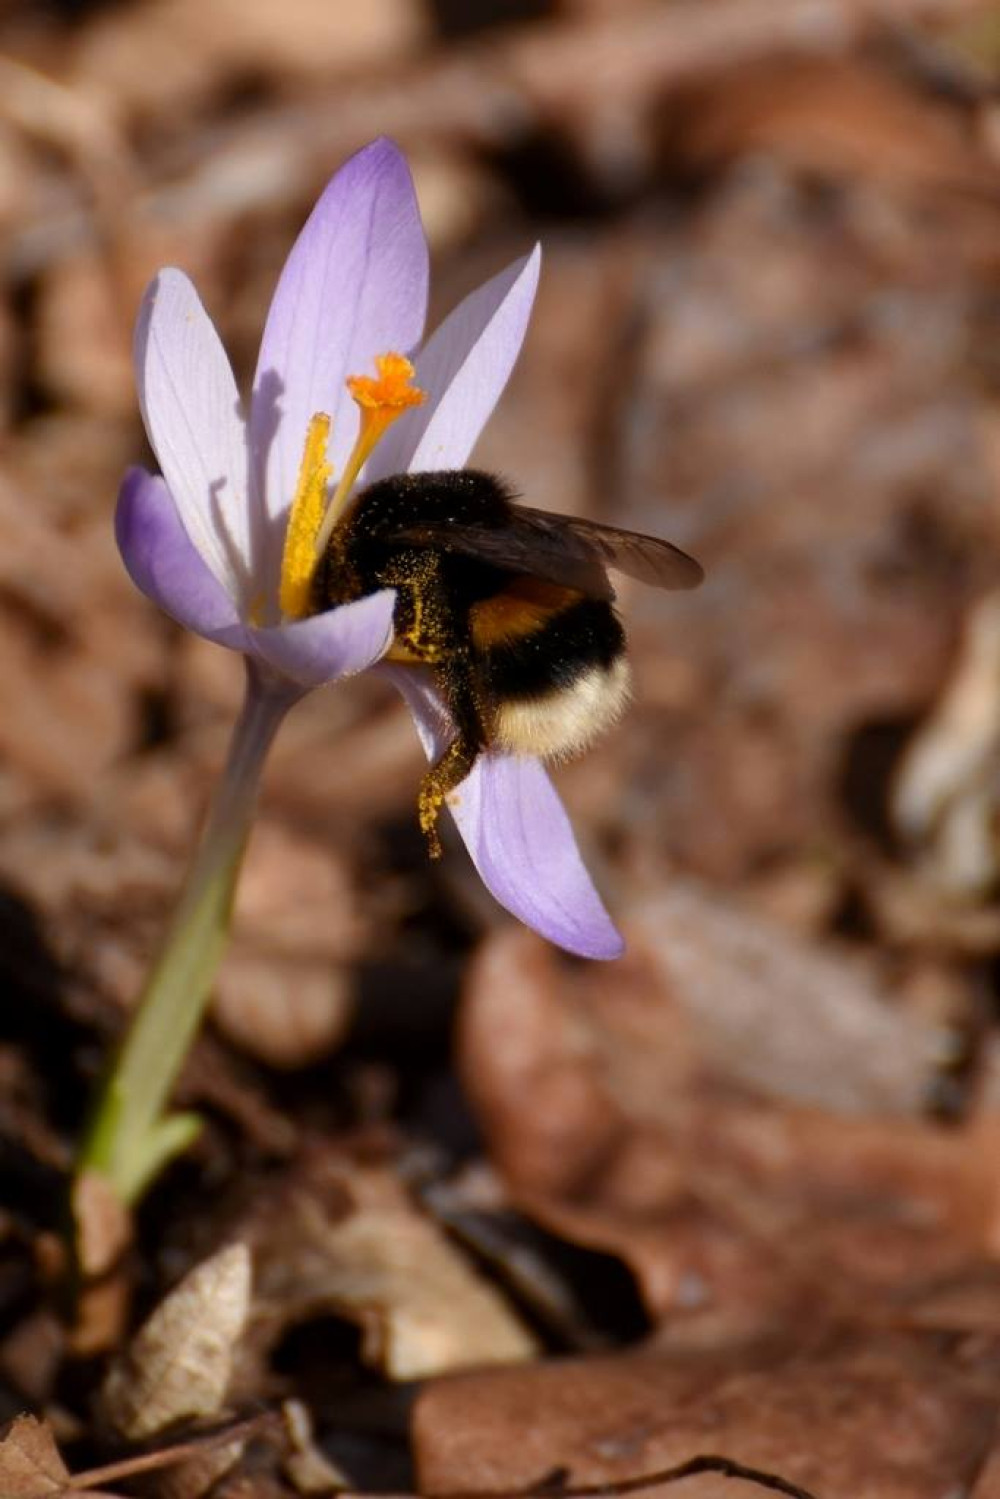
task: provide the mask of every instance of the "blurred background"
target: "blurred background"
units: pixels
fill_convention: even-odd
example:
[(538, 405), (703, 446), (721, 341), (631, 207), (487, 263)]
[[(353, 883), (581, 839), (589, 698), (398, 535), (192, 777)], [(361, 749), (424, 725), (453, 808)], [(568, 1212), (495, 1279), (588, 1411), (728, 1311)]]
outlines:
[[(317, 192), (344, 158), (378, 133), (394, 136), (411, 160), (433, 256), (432, 323), (467, 290), (542, 239), (542, 288), (521, 362), (476, 454), (533, 503), (667, 536), (704, 562), (708, 581), (692, 596), (620, 589), (636, 673), (636, 700), (621, 728), (557, 776), (594, 876), (630, 938), (630, 957), (610, 970), (565, 967), (494, 908), (453, 839), (441, 864), (428, 865), (414, 815), (422, 759), (407, 712), (371, 678), (309, 697), (285, 726), (271, 762), (214, 1015), (183, 1086), (213, 1124), (192, 1160), (174, 1170), (140, 1228), (148, 1258), (129, 1274), (149, 1294), (220, 1237), (215, 1209), (241, 1175), (295, 1173), (307, 1143), (375, 1132), (392, 1181), (424, 1182), (442, 1215), (560, 1244), (558, 1280), (602, 1287), (586, 1315), (531, 1284), (510, 1293), (547, 1350), (605, 1347), (687, 1315), (704, 1343), (789, 1317), (788, 1284), (745, 1245), (766, 1232), (817, 1233), (812, 1289), (843, 1279), (848, 1301), (996, 1249), (993, 1113), (1000, 1090), (995, 1018), (1000, 987), (1000, 594), (1000, 10), (978, 0), (244, 0), (7, 0), (0, 11), (0, 957), (7, 1037), (0, 1049), (3, 1221), (18, 1275), (0, 1314), (14, 1328), (36, 1303), (23, 1245), (55, 1222), (54, 1191), (95, 1074), (162, 929), (239, 701), (239, 662), (165, 620), (130, 587), (114, 548), (110, 518), (121, 470), (146, 455), (130, 367), (131, 322), (144, 284), (163, 263), (194, 277), (246, 384), (276, 273)], [(749, 1117), (787, 1131), (781, 1191), (808, 1177), (812, 1197), (727, 1229), (703, 1202), (708, 1131), (725, 1199), (748, 1170), (770, 1192), (776, 1137), (754, 1136)], [(809, 1214), (826, 1191), (842, 1206), (848, 1160), (857, 1217), (878, 1200), (881, 1238), (834, 1249)], [(934, 1203), (932, 1238), (914, 1251), (914, 1203), (884, 1207), (919, 1159), (918, 1201)], [(11, 1409), (31, 1393), (25, 1366), (0, 1353)], [(506, 1262), (502, 1238), (474, 1240), (476, 1263)], [(648, 1235), (684, 1204), (682, 1240)], [(37, 1399), (54, 1390), (61, 1352), (35, 1382)], [(122, 1334), (123, 1312), (93, 1342), (106, 1349)], [(455, 1488), (469, 1474), (424, 1466)], [(337, 1342), (345, 1368), (367, 1358)], [(331, 1292), (323, 1315), (349, 1315)]]

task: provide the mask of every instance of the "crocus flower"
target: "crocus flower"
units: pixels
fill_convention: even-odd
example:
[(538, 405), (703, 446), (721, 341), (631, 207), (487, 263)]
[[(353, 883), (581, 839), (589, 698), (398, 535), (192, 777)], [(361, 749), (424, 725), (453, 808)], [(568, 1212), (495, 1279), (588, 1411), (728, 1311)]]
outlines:
[[(132, 468), (120, 492), (115, 529), (123, 559), (135, 584), (180, 624), (246, 658), (249, 690), (220, 786), (171, 931), (111, 1080), (83, 1158), (131, 1198), (185, 1136), (185, 1120), (159, 1115), (204, 1005), (221, 949), (264, 756), (285, 713), (308, 690), (376, 665), (391, 644), (394, 595), (390, 589), (325, 612), (309, 614), (309, 573), (323, 538), (356, 489), (391, 474), (463, 467), (508, 380), (526, 331), (540, 268), (538, 248), (466, 297), (422, 347), (428, 276), (427, 250), (408, 167), (394, 144), (380, 139), (354, 156), (327, 185), (284, 266), (267, 318), (248, 407), (244, 408), (221, 341), (190, 280), (177, 269), (161, 270), (144, 296), (135, 339), (136, 376), (143, 419), (163, 477)], [(486, 752), (452, 798), (449, 807), (481, 877), (502, 905), (552, 941), (581, 956), (618, 956), (622, 944), (584, 868), (564, 810), (542, 766), (536, 760)], [(409, 704), (427, 754), (436, 757), (452, 736), (445, 708), (431, 681), (412, 668), (384, 667)]]
[[(309, 425), (318, 413), (330, 414), (329, 464), (335, 477), (349, 470), (359, 434), (358, 411), (346, 385), (391, 351), (415, 349), (423, 334), (427, 289), (427, 251), (409, 171), (398, 149), (383, 139), (359, 152), (337, 173), (320, 199), (285, 265), (268, 315), (246, 420), (228, 358), (193, 286), (179, 270), (163, 270), (146, 293), (136, 337), (136, 372), (143, 418), (164, 478), (133, 468), (122, 488), (117, 523), (119, 545), (132, 579), (182, 625), (248, 656), (295, 692), (362, 670), (379, 660), (391, 642), (393, 595), (387, 591), (306, 619), (282, 620), (279, 604), (282, 562), (290, 505), (297, 490)], [(480, 875), (501, 904), (550, 940), (584, 957), (616, 957), (622, 947), (581, 862), (567, 818), (544, 769), (533, 759), (487, 753), (454, 799), (452, 812)], [(404, 407), (355, 476), (361, 485), (395, 473), (463, 467), (505, 386), (525, 334), (538, 279), (538, 249), (465, 298), (414, 357), (416, 383), (428, 399)], [(406, 669), (392, 669), (431, 755), (451, 737), (446, 715), (434, 690)]]

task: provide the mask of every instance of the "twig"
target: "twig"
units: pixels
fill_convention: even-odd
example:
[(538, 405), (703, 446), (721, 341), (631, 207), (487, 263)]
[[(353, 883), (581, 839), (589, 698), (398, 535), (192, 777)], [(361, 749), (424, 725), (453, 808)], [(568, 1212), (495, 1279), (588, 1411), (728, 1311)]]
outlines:
[[(749, 1482), (790, 1499), (817, 1499), (809, 1491), (780, 1476), (719, 1455), (701, 1453), (674, 1466), (631, 1477), (588, 1484), (566, 1485), (562, 1469), (526, 1489), (465, 1491), (446, 1491), (435, 1495), (433, 1499), (617, 1499), (708, 1472)], [(185, 1441), (74, 1474), (66, 1484), (66, 1492), (86, 1493), (87, 1499), (121, 1499), (112, 1493), (95, 1489), (94, 1485), (132, 1477), (188, 1461), (220, 1446), (257, 1436), (269, 1429), (283, 1431), (280, 1420), (273, 1412), (261, 1412), (253, 1416), (231, 1422)], [(374, 1496), (346, 1487), (330, 1490), (346, 1499), (378, 1499)]]
[(239, 1440), (247, 1440), (270, 1427), (279, 1428), (280, 1422), (273, 1412), (262, 1412), (204, 1433), (185, 1442), (143, 1453), (73, 1475), (67, 1485), (67, 1491), (82, 1491), (91, 1499), (100, 1499), (100, 1495), (93, 1489), (93, 1485), (124, 1478), (128, 1478), (189, 1460), (217, 1447)]
[[(557, 1499), (600, 1499), (604, 1496), (620, 1496), (638, 1492), (657, 1485), (671, 1483), (704, 1473), (718, 1473), (725, 1477), (744, 1480), (794, 1499), (816, 1499), (810, 1492), (775, 1474), (746, 1465), (732, 1459), (712, 1454), (701, 1454), (671, 1468), (627, 1479), (597, 1484), (560, 1488)], [(454, 1495), (443, 1499), (455, 1499)]]
[[(599, 1483), (564, 1486), (557, 1473), (555, 1481), (549, 1479), (525, 1489), (509, 1490), (446, 1491), (436, 1493), (433, 1499), (615, 1499), (706, 1473), (714, 1473), (748, 1482), (791, 1499), (817, 1499), (811, 1492), (775, 1474), (715, 1454), (700, 1454), (672, 1467), (618, 1480), (607, 1480)], [(337, 1491), (343, 1499), (377, 1499), (374, 1495), (343, 1489)]]

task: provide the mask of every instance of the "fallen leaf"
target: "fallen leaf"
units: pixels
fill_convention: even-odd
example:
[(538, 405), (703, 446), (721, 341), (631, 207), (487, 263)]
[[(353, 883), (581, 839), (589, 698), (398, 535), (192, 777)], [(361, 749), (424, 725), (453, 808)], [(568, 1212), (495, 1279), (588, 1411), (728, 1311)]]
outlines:
[[(861, 1342), (843, 1336), (806, 1354), (783, 1358), (775, 1348), (765, 1354), (677, 1359), (650, 1350), (461, 1375), (427, 1385), (419, 1395), (414, 1413), (414, 1442), (421, 1493), (517, 1491), (533, 1487), (558, 1468), (566, 1473), (565, 1484), (610, 1483), (657, 1472), (709, 1451), (781, 1476), (826, 1499), (938, 1499), (945, 1493), (963, 1493), (992, 1443), (1000, 1381), (990, 1349), (971, 1356), (928, 1336)], [(675, 1499), (689, 1491), (703, 1499), (731, 1499), (744, 1492), (719, 1475), (685, 1485), (649, 1486), (653, 1499)]]
[(251, 1267), (247, 1245), (234, 1242), (197, 1266), (162, 1300), (133, 1340), (125, 1355), (111, 1367), (102, 1390), (102, 1409), (109, 1426), (132, 1441), (149, 1437), (183, 1418), (215, 1416), (221, 1411), (232, 1374), (235, 1351), (246, 1325), (249, 1307)]
[(234, 906), (234, 945), (224, 960), (216, 986), (212, 1017), (229, 1040), (272, 1067), (293, 1068), (311, 1064), (335, 1047), (350, 1021), (353, 993), (347, 966), (363, 947), (367, 932), (350, 866), (317, 842), (293, 836), (279, 825), (263, 820), (251, 843)]
[(31, 1415), (20, 1415), (6, 1427), (0, 1439), (0, 1494), (5, 1499), (42, 1499), (46, 1496), (63, 1494), (69, 1481), (69, 1474), (61, 1458), (49, 1424)]
[(765, 1096), (857, 1115), (915, 1115), (925, 1108), (928, 1080), (936, 1063), (940, 1041), (937, 1029), (908, 1016), (861, 958), (804, 940), (692, 882), (679, 880), (636, 905), (633, 920), (644, 951), (653, 966), (656, 995), (645, 1007), (651, 1016), (679, 1009), (690, 1025), (690, 1042), (709, 1069)]
[(212, 1020), (229, 1041), (257, 1059), (276, 1069), (293, 1069), (313, 1064), (336, 1048), (349, 1025), (353, 1010), (353, 986), (347, 972), (325, 960), (304, 961), (243, 950), (230, 952), (217, 979), (212, 1007)]
[(356, 1320), (364, 1334), (363, 1357), (396, 1379), (414, 1379), (474, 1365), (522, 1361), (533, 1356), (534, 1341), (498, 1292), (475, 1272), (436, 1224), (416, 1207), (393, 1170), (325, 1152), (314, 1157), (280, 1192), (256, 1206), (240, 1231), (253, 1245), (256, 1274), (254, 1317), (257, 1341), (270, 1346), (286, 1327), (332, 1312)]
[(679, 102), (683, 117), (678, 118), (677, 101), (669, 100), (665, 149), (701, 171), (718, 170), (727, 161), (766, 152), (809, 174), (856, 182), (875, 179), (895, 193), (968, 193), (989, 201), (996, 195), (997, 168), (976, 132), (973, 111), (959, 111), (909, 79), (857, 57), (790, 58), (778, 55), (716, 77)]
[[(748, 1091), (735, 1040), (759, 1051), (768, 1046), (767, 1016), (777, 1012), (778, 994), (765, 995), (772, 974), (808, 1007), (817, 999), (832, 1008), (843, 993), (846, 1019), (825, 1026), (817, 1004), (816, 1056), (803, 1064), (802, 1091), (819, 1078), (824, 1049), (849, 1075), (829, 1080), (828, 1091), (849, 1098), (869, 1066), (863, 1037), (880, 1033), (875, 999), (852, 999), (855, 972), (820, 962), (818, 990), (803, 952), (785, 970), (758, 933), (756, 948), (745, 940), (755, 927), (722, 932), (714, 951), (707, 938), (712, 929), (695, 909), (684, 944), (681, 897), (672, 909), (665, 898), (659, 938), (664, 954), (650, 957), (649, 938), (613, 969), (569, 967), (529, 933), (511, 930), (493, 937), (481, 951), (465, 994), (459, 1037), (460, 1069), (496, 1162), (516, 1203), (537, 1222), (572, 1242), (621, 1257), (634, 1272), (648, 1312), (676, 1338), (715, 1346), (790, 1334), (807, 1314), (814, 1330), (825, 1319), (882, 1318), (887, 1298), (913, 1300), (934, 1278), (955, 1276), (996, 1253), (998, 1121), (987, 1115), (958, 1132), (914, 1118), (871, 1117), (803, 1107)], [(696, 1044), (704, 1035), (657, 973), (676, 934), (678, 983), (703, 984), (706, 1004), (714, 973), (727, 1038)], [(794, 1048), (771, 1069), (772, 1078), (791, 1076)], [(735, 954), (743, 951), (747, 972), (740, 979)]]

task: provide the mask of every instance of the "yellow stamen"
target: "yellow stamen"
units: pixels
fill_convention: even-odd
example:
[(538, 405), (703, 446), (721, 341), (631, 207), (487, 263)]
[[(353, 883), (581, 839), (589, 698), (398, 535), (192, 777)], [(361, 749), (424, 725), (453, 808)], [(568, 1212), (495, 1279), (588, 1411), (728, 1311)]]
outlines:
[(304, 618), (310, 611), (312, 582), (317, 560), (321, 552), (319, 537), (324, 521), (328, 482), (333, 470), (326, 456), (331, 424), (330, 416), (319, 412), (310, 419), (295, 495), (291, 506), (285, 539), (280, 580), (279, 601), (283, 616), (292, 619)]
[(360, 426), (358, 435), (316, 538), (316, 555), (322, 555), (335, 525), (342, 516), (353, 486), (364, 464), (389, 426), (407, 410), (424, 402), (427, 394), (411, 383), (415, 372), (411, 361), (400, 354), (390, 352), (375, 358), (378, 376), (352, 376), (345, 382), (360, 411)]

